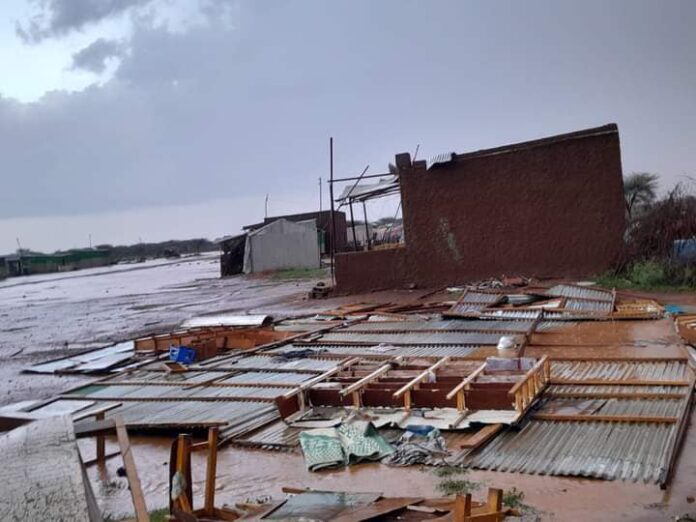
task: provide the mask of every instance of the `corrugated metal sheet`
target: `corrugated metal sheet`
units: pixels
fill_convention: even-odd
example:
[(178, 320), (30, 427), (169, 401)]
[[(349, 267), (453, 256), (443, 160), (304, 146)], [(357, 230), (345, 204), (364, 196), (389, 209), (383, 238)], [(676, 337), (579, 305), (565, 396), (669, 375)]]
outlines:
[(25, 371), (31, 373), (53, 373), (57, 372), (82, 373), (88, 373), (104, 371), (128, 360), (133, 356), (134, 350), (134, 343), (131, 341), (124, 342), (98, 349), (89, 351), (85, 353), (51, 361), (35, 365), (25, 368)]
[(209, 423), (226, 423), (232, 426), (239, 425), (244, 425), (253, 419), (268, 413), (278, 415), (275, 405), (265, 402), (220, 400), (207, 402), (189, 401), (174, 402), (168, 401), (131, 401), (125, 402), (119, 407), (111, 411), (106, 415), (121, 415), (126, 425), (130, 427), (157, 427), (161, 428), (183, 426), (194, 426)]
[(221, 384), (299, 384), (314, 377), (314, 374), (285, 372), (281, 373), (267, 372), (244, 372), (217, 382)]
[(562, 394), (576, 394), (580, 395), (589, 394), (607, 394), (611, 393), (622, 394), (660, 394), (664, 395), (671, 394), (685, 394), (689, 391), (681, 386), (641, 386), (599, 385), (551, 385), (545, 391), (545, 395)]
[(131, 372), (115, 375), (108, 380), (109, 383), (133, 383), (148, 382), (160, 384), (164, 383), (173, 384), (185, 383), (190, 384), (207, 381), (231, 373), (226, 371), (198, 371), (176, 372), (172, 373), (164, 371), (133, 370)]
[(461, 301), (463, 303), (484, 303), (491, 304), (497, 302), (501, 298), (502, 294), (496, 293), (489, 293), (472, 291), (468, 291), (463, 297)]
[(325, 334), (320, 338), (321, 342), (329, 343), (344, 342), (349, 343), (378, 344), (382, 343), (393, 344), (451, 344), (474, 345), (496, 345), (502, 334), (498, 333), (474, 332), (467, 331), (455, 332), (422, 332), (416, 331), (400, 333), (362, 332), (352, 332), (339, 330)]
[(219, 326), (236, 327), (244, 327), (261, 326), (268, 323), (273, 319), (267, 315), (216, 314), (218, 315), (208, 315), (196, 317), (187, 320), (182, 323), (181, 327), (186, 329), (197, 328), (215, 327)]
[(662, 381), (686, 381), (691, 378), (691, 374), (685, 361), (663, 361), (659, 362), (623, 361), (551, 361), (551, 374), (553, 378), (577, 380), (596, 379), (615, 381), (628, 379)]
[(564, 308), (567, 310), (587, 312), (598, 312), (607, 313), (613, 310), (611, 302), (572, 298), (568, 298), (565, 303)]
[(560, 284), (551, 288), (546, 291), (546, 295), (574, 298), (606, 301), (610, 302), (613, 301), (613, 296), (611, 291), (596, 288), (576, 286), (572, 285)]
[[(525, 333), (532, 325), (534, 321), (526, 320), (481, 320), (473, 319), (469, 320), (463, 319), (440, 319), (425, 321), (400, 321), (369, 323), (371, 322), (359, 323), (336, 332), (396, 332), (434, 330), (443, 331), (489, 331), (516, 332)], [(537, 331), (548, 330), (565, 326), (553, 321), (541, 321), (537, 326)]]
[[(489, 320), (493, 319), (500, 320), (504, 319), (509, 320), (533, 320), (538, 316), (539, 309), (531, 310), (498, 309), (481, 312), (479, 318)], [(571, 321), (579, 319), (587, 318), (571, 312), (561, 312), (553, 310), (544, 310), (544, 317), (545, 321)]]
[(363, 356), (367, 357), (374, 356), (398, 356), (415, 357), (432, 356), (442, 357), (446, 356), (465, 357), (476, 351), (481, 346), (453, 345), (408, 345), (390, 346), (368, 345), (343, 345), (321, 344), (314, 344), (310, 345), (288, 345), (274, 349), (270, 353), (289, 353), (311, 349), (316, 350), (317, 355), (326, 354), (333, 354), (343, 356)]
[(72, 392), (70, 396), (79, 396), (90, 399), (112, 399), (116, 401), (120, 399), (143, 399), (150, 400), (155, 399), (170, 400), (174, 398), (185, 398), (191, 400), (212, 399), (216, 398), (225, 399), (261, 398), (271, 399), (288, 392), (286, 387), (232, 387), (208, 386), (193, 388), (175, 385), (169, 386), (145, 385), (141, 386), (110, 385), (97, 384), (88, 386)]
[(676, 434), (676, 424), (640, 424), (597, 422), (563, 422), (531, 421), (520, 431), (509, 430), (497, 437), (481, 450), (465, 459), (465, 463), (474, 468), (499, 471), (549, 475), (583, 476), (609, 480), (618, 479), (635, 481), (658, 482), (667, 468), (670, 444)]
[(576, 399), (552, 399), (544, 402), (539, 413), (554, 413), (560, 409), (571, 410), (577, 406), (585, 411), (578, 412), (584, 414), (603, 415), (632, 416), (677, 417), (680, 413), (684, 406), (685, 399), (592, 399), (588, 400)]
[(339, 361), (308, 359), (305, 358), (286, 360), (281, 357), (257, 356), (250, 356), (238, 360), (229, 366), (235, 369), (244, 369), (246, 368), (253, 369), (295, 371), (310, 371), (320, 373), (330, 370), (339, 364)]

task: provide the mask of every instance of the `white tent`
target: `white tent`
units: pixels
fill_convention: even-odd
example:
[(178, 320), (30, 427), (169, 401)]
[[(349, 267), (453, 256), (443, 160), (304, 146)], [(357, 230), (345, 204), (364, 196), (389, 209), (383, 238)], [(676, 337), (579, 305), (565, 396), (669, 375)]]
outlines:
[(320, 256), (317, 230), (315, 220), (292, 222), (285, 219), (279, 219), (251, 232), (247, 236), (244, 257), (244, 274), (273, 270), (305, 268), (318, 268), (320, 264)]

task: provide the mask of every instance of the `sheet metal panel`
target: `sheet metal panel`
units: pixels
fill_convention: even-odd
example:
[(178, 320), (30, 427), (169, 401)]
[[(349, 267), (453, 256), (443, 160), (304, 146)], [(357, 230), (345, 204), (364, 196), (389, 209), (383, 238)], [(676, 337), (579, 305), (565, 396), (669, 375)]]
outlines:
[(130, 427), (159, 427), (194, 426), (209, 423), (221, 422), (233, 425), (244, 422), (249, 419), (270, 412), (277, 414), (275, 405), (266, 402), (221, 400), (208, 402), (190, 401), (173, 402), (169, 401), (133, 401), (125, 402), (119, 407), (109, 412), (106, 416), (121, 415), (126, 425)]
[(613, 296), (611, 291), (596, 288), (575, 286), (573, 285), (559, 284), (545, 291), (547, 295), (572, 298), (598, 300), (612, 302), (613, 300)]
[[(463, 331), (514, 332), (525, 333), (533, 324), (533, 320), (499, 320), (493, 321), (487, 320), (443, 319), (441, 320), (419, 321), (398, 321), (369, 323), (359, 323), (337, 331), (356, 332), (379, 332), (392, 331), (405, 332), (429, 330), (450, 331)], [(537, 326), (537, 331), (549, 330), (563, 326), (553, 321), (542, 321)]]
[(610, 381), (616, 381), (629, 379), (640, 380), (673, 381), (685, 381), (690, 379), (692, 375), (688, 368), (686, 361), (663, 361), (659, 362), (639, 361), (551, 361), (551, 374), (553, 378), (580, 380), (600, 379)]
[(611, 393), (622, 394), (660, 394), (664, 395), (669, 394), (685, 394), (689, 391), (681, 386), (631, 386), (609, 385), (551, 385), (545, 391), (546, 394), (576, 394), (580, 395), (587, 394), (607, 394)]
[(267, 372), (244, 372), (219, 381), (220, 384), (299, 384), (314, 377), (314, 374), (285, 372), (281, 373)]
[(474, 345), (496, 345), (503, 334), (499, 333), (477, 332), (420, 332), (416, 331), (401, 333), (359, 332), (348, 332), (339, 330), (325, 334), (320, 338), (320, 342), (331, 343), (344, 342), (348, 343), (399, 344), (451, 344)]
[(311, 371), (321, 373), (330, 370), (338, 365), (340, 361), (321, 360), (304, 358), (287, 360), (281, 357), (255, 356), (250, 356), (238, 360), (229, 366), (235, 369), (245, 369), (243, 368), (270, 370), (281, 370), (290, 371), (294, 370), (303, 371)]
[(598, 301), (573, 298), (568, 298), (565, 303), (564, 308), (568, 310), (586, 312), (595, 312), (608, 313), (613, 310), (612, 303), (607, 301)]
[(345, 356), (397, 356), (416, 357), (433, 356), (442, 357), (446, 356), (465, 357), (470, 355), (481, 347), (477, 345), (401, 345), (397, 346), (363, 345), (343, 345), (321, 344), (319, 345), (288, 345), (273, 349), (271, 353), (289, 353), (311, 349), (315, 350), (317, 355), (326, 354)]
[(251, 315), (229, 314), (216, 314), (196, 317), (186, 320), (182, 323), (181, 327), (186, 329), (195, 328), (215, 327), (219, 326), (238, 327), (258, 327), (268, 323), (273, 319), (267, 315)]
[(672, 417), (678, 417), (684, 407), (685, 399), (613, 399), (592, 399), (588, 400), (576, 399), (552, 399), (545, 402), (540, 409), (540, 413), (555, 413), (559, 408), (563, 408), (572, 410), (575, 404), (592, 411), (582, 411), (578, 413), (597, 415), (637, 416)]
[(62, 371), (81, 372), (102, 371), (116, 365), (121, 362), (127, 361), (134, 354), (134, 344), (131, 340), (102, 348), (89, 351), (85, 353), (42, 363), (25, 368), (25, 371), (32, 373), (53, 373)]
[(287, 388), (283, 387), (223, 387), (209, 386), (193, 388), (178, 385), (170, 386), (147, 385), (143, 386), (103, 385), (92, 385), (76, 391), (70, 395), (78, 395), (90, 399), (106, 399), (110, 398), (116, 401), (120, 399), (157, 399), (186, 398), (192, 400), (218, 398), (222, 399), (249, 398), (274, 398), (287, 392)]
[(676, 435), (676, 424), (640, 424), (597, 422), (565, 422), (531, 421), (520, 432), (510, 430), (498, 436), (478, 452), (465, 459), (465, 463), (473, 468), (499, 471), (551, 475), (592, 477), (609, 480), (619, 479), (634, 481), (657, 482), (668, 465), (669, 445)]

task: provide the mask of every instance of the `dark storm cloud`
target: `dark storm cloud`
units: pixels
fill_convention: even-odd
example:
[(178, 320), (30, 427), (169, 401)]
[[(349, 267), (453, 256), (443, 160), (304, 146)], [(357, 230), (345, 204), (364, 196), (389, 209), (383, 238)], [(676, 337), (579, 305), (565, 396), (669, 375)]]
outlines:
[(30, 0), (30, 3), (34, 4), (38, 11), (30, 21), (17, 23), (16, 27), (17, 35), (26, 42), (37, 42), (51, 37), (62, 36), (74, 30), (78, 30), (89, 24), (98, 22), (102, 20), (124, 12), (136, 6), (145, 6), (154, 0)]
[(121, 57), (125, 51), (125, 47), (123, 42), (115, 40), (108, 40), (100, 38), (91, 44), (73, 55), (72, 58), (72, 69), (83, 69), (98, 74), (102, 73), (106, 68), (107, 62), (110, 58)]
[[(23, 104), (0, 97), (0, 218), (104, 212), (137, 207), (198, 203), (221, 197), (257, 197), (261, 209), (264, 195), (304, 192), (313, 205), (319, 176), (328, 175), (328, 136), (336, 136), (336, 175), (357, 175), (369, 162), (371, 174), (384, 171), (396, 152), (412, 151), (420, 143), (420, 158), (451, 150), (464, 152), (617, 121), (620, 127), (624, 170), (660, 171), (671, 185), (681, 173), (693, 174), (696, 108), (693, 87), (696, 82), (695, 34), (690, 26), (696, 4), (593, 2), (550, 8), (548, 4), (511, 3), (505, 8), (485, 2), (250, 2), (242, 3), (230, 23), (211, 16), (209, 22), (176, 32), (138, 21), (113, 79), (78, 93), (53, 92), (34, 104)], [(103, 15), (104, 9), (68, 16), (70, 0), (46, 4), (64, 14), (45, 26), (57, 30), (78, 26)], [(98, 68), (102, 54), (84, 62)], [(125, 2), (98, 2), (113, 8)]]

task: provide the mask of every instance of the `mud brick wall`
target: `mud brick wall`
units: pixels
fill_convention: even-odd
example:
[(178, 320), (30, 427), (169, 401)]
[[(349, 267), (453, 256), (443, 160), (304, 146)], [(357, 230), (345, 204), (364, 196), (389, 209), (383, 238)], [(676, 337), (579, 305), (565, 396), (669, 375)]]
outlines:
[(520, 275), (542, 277), (580, 277), (599, 274), (609, 268), (619, 255), (625, 226), (621, 161), (618, 128), (612, 125), (453, 157), (451, 161), (426, 168), (425, 162), (412, 163), (399, 154), (402, 200), (406, 246), (390, 254), (358, 253), (337, 257), (336, 277), (339, 292), (351, 292), (411, 285), (430, 287), (460, 283), (474, 279), (505, 275)]

